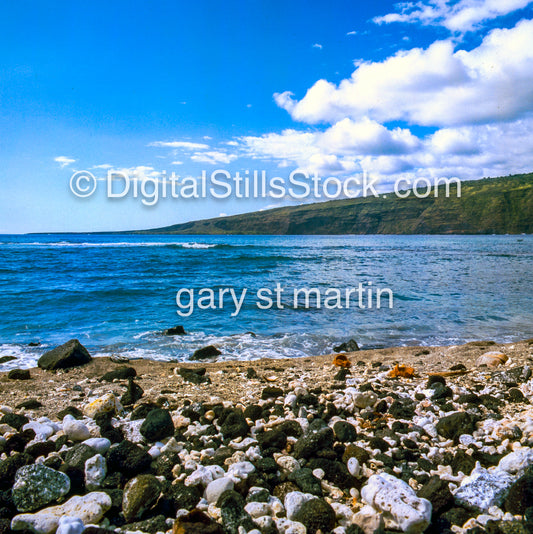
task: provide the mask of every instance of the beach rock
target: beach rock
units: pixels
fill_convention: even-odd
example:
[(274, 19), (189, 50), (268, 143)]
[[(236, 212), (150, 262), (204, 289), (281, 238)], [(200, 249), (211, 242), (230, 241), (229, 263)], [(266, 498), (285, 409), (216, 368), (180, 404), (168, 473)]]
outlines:
[(505, 500), (503, 508), (506, 511), (515, 515), (519, 514), (523, 516), (528, 508), (533, 507), (533, 468), (530, 468), (519, 478), (512, 485)]
[(314, 498), (303, 503), (296, 512), (292, 514), (294, 520), (303, 524), (306, 528), (307, 534), (315, 534), (318, 530), (323, 533), (332, 531), (335, 525), (335, 513), (332, 507), (324, 500), (318, 498)]
[(45, 508), (33, 514), (27, 513), (17, 515), (12, 519), (11, 526), (12, 530), (29, 530), (37, 534), (51, 534), (56, 532), (61, 518), (67, 516), (78, 518), (85, 524), (94, 524), (100, 522), (104, 515), (111, 507), (111, 499), (106, 493), (100, 492), (93, 492), (83, 496), (74, 496), (61, 505)]
[(232, 479), (228, 477), (221, 477), (210, 482), (207, 486), (205, 492), (205, 497), (208, 503), (216, 503), (222, 494), (223, 493), (228, 490), (233, 490), (234, 486), (234, 483)]
[(23, 426), (29, 422), (29, 418), (21, 414), (11, 413), (5, 413), (0, 420), (0, 424), (8, 425), (17, 430), (20, 431)]
[(229, 490), (222, 494), (217, 503), (217, 505), (220, 509), (222, 524), (225, 534), (238, 534), (241, 526), (245, 532), (252, 530), (256, 527), (250, 516), (244, 509), (245, 503), (243, 498), (237, 491)]
[(454, 494), (455, 503), (478, 513), (486, 512), (493, 506), (500, 506), (509, 492), (515, 478), (504, 471), (498, 470), (490, 472), (478, 464), (471, 474), (462, 480), (460, 486)]
[(64, 415), (71, 415), (76, 419), (82, 419), (83, 417), (83, 412), (76, 407), (74, 406), (68, 406), (68, 407), (64, 409), (57, 413), (57, 418), (61, 420), (66, 416)]
[(382, 514), (369, 505), (364, 505), (358, 512), (353, 515), (353, 520), (354, 526), (359, 528), (358, 534), (380, 534), (384, 531), (385, 523)]
[(80, 420), (75, 419), (72, 415), (66, 415), (63, 420), (63, 430), (68, 438), (73, 441), (83, 441), (90, 438), (91, 434), (87, 426)]
[(175, 430), (172, 418), (168, 410), (160, 409), (155, 409), (148, 413), (140, 428), (140, 432), (145, 439), (150, 442), (159, 441), (165, 438), (173, 435)]
[(31, 375), (29, 370), (27, 369), (12, 369), (12, 370), (8, 372), (7, 378), (13, 380), (27, 380), (31, 379)]
[(95, 450), (98, 454), (105, 455), (108, 451), (111, 445), (111, 441), (106, 438), (93, 438), (89, 438), (81, 443)]
[(333, 425), (333, 429), (336, 439), (341, 442), (346, 443), (355, 441), (357, 438), (357, 432), (354, 426), (346, 421), (338, 421)]
[(454, 498), (449, 488), (449, 483), (438, 476), (432, 476), (418, 492), (418, 497), (428, 500), (432, 506), (432, 511), (434, 515), (440, 514), (443, 511), (452, 506), (454, 502)]
[(194, 360), (206, 359), (220, 355), (222, 352), (213, 345), (209, 345), (198, 349), (192, 354), (191, 359)]
[(100, 488), (107, 474), (107, 466), (105, 458), (100, 454), (98, 454), (86, 460), (85, 465), (85, 485), (88, 491), (94, 491)]
[(295, 483), (303, 493), (312, 494), (321, 497), (322, 495), (322, 490), (321, 483), (319, 479), (315, 477), (312, 470), (308, 468), (297, 469), (290, 472), (288, 476), (288, 480)]
[(225, 439), (234, 439), (240, 437), (244, 437), (249, 433), (249, 428), (243, 413), (241, 410), (236, 409), (229, 412), (224, 419), (223, 423), (221, 425), (221, 431)]
[(187, 514), (177, 518), (174, 524), (172, 534), (224, 534), (224, 532), (221, 525), (199, 510), (195, 510)]
[(45, 441), (49, 438), (55, 433), (53, 424), (48, 424), (44, 422), (31, 421), (22, 426), (23, 431), (29, 430), (33, 430), (35, 433), (35, 441)]
[(96, 399), (83, 406), (83, 411), (86, 416), (93, 418), (100, 414), (106, 413), (115, 414), (120, 414), (124, 411), (122, 405), (113, 393), (108, 393)]
[(86, 348), (76, 339), (72, 339), (64, 344), (57, 347), (43, 354), (38, 361), (38, 367), (47, 370), (54, 370), (74, 367), (86, 364), (90, 362), (92, 358)]
[(161, 485), (157, 478), (152, 475), (147, 474), (140, 475), (130, 480), (125, 486), (124, 491), (122, 505), (122, 511), (127, 522), (141, 518), (144, 512), (150, 509), (156, 503), (161, 491)]
[(36, 399), (27, 399), (16, 405), (17, 410), (21, 409), (34, 410), (41, 408), (43, 406), (41, 402)]
[(10, 361), (16, 360), (17, 358), (13, 356), (4, 356), (0, 357), (0, 364), (6, 363)]
[(333, 352), (351, 352), (360, 351), (359, 347), (357, 343), (354, 339), (350, 339), (349, 341), (341, 343), (341, 344), (333, 348)]
[(461, 434), (472, 434), (476, 428), (476, 423), (473, 417), (468, 412), (456, 412), (441, 418), (436, 425), (436, 429), (439, 435), (440, 435), (447, 439), (453, 439), (456, 443)]
[(121, 404), (125, 406), (134, 404), (143, 397), (144, 391), (136, 382), (135, 384), (133, 377), (128, 377), (128, 383), (127, 390), (120, 399)]
[(13, 484), (17, 470), (23, 466), (28, 464), (32, 464), (34, 460), (33, 457), (28, 454), (23, 452), (24, 453), (16, 453), (8, 457), (4, 460), (0, 461), (0, 490), (10, 489)]
[(83, 522), (80, 518), (74, 517), (66, 516), (60, 518), (59, 523), (56, 534), (80, 534), (84, 532), (85, 528)]
[(211, 383), (210, 378), (206, 374), (206, 367), (198, 368), (188, 368), (182, 367), (178, 369), (179, 375), (186, 381), (196, 384), (207, 383)]
[(183, 326), (181, 325), (177, 325), (177, 326), (167, 329), (162, 332), (163, 335), (171, 336), (180, 335), (186, 335), (186, 333)]
[(533, 464), (533, 449), (528, 447), (524, 447), (516, 450), (501, 458), (498, 464), (498, 469), (506, 472), (512, 475), (521, 475), (529, 467)]
[(327, 427), (315, 432), (310, 433), (299, 438), (294, 445), (294, 455), (298, 458), (306, 459), (316, 455), (318, 451), (333, 447), (334, 435), (332, 429)]
[(283, 396), (283, 391), (281, 388), (274, 386), (267, 386), (262, 390), (261, 399), (263, 400), (267, 400), (271, 398), (274, 399)]
[(386, 473), (370, 476), (367, 484), (361, 489), (361, 496), (364, 501), (382, 514), (387, 528), (397, 529), (410, 534), (417, 534), (423, 532), (429, 525), (431, 520), (432, 508), (431, 504), (428, 500), (418, 497), (412, 488), (406, 482)]
[(295, 515), (299, 513), (304, 503), (312, 499), (317, 498), (311, 494), (307, 494), (300, 491), (290, 491), (285, 495), (283, 500), (287, 518), (291, 520), (294, 520)]
[(70, 491), (70, 480), (67, 475), (39, 464), (22, 466), (16, 473), (15, 480), (12, 490), (13, 501), (16, 507), (19, 512), (30, 512), (40, 508), (59, 499)]
[(127, 477), (132, 477), (143, 472), (149, 468), (152, 461), (151, 456), (141, 447), (127, 440), (123, 440), (120, 444), (110, 449), (106, 457), (108, 470), (110, 472), (118, 471), (122, 473)]
[(400, 419), (404, 419), (408, 420), (412, 419), (415, 414), (415, 409), (414, 402), (409, 399), (398, 399), (393, 401), (393, 402), (389, 408), (389, 413), (394, 417)]
[(106, 381), (111, 382), (116, 379), (121, 380), (125, 380), (131, 377), (136, 377), (137, 375), (136, 368), (123, 366), (113, 370), (106, 373), (102, 376), (102, 380)]

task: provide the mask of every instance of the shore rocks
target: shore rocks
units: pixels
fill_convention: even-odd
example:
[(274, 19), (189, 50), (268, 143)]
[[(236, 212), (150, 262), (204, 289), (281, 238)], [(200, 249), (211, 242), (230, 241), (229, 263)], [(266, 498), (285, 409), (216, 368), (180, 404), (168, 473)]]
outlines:
[(194, 360), (198, 360), (205, 359), (217, 356), (223, 353), (213, 345), (208, 345), (208, 346), (198, 349), (192, 354), (191, 359)]
[(372, 475), (361, 491), (362, 498), (366, 503), (374, 508), (377, 512), (382, 513), (387, 528), (394, 528), (410, 534), (422, 533), (429, 525), (431, 521), (432, 505), (428, 500), (418, 497), (414, 491), (409, 485), (393, 476), (386, 473), (378, 475)]
[(476, 423), (472, 416), (466, 412), (457, 412), (441, 418), (436, 425), (436, 429), (439, 435), (440, 435), (447, 439), (452, 439), (456, 441), (460, 435), (467, 434), (472, 434), (476, 428)]
[(22, 466), (16, 473), (15, 480), (12, 490), (13, 501), (18, 511), (23, 512), (33, 511), (42, 507), (59, 499), (70, 491), (70, 478), (65, 474), (38, 464)]
[(147, 441), (158, 441), (174, 434), (174, 424), (168, 411), (163, 409), (155, 409), (148, 413), (140, 428), (140, 432)]
[(140, 475), (130, 480), (125, 486), (122, 503), (122, 511), (127, 522), (131, 522), (135, 519), (140, 519), (145, 511), (150, 509), (156, 502), (159, 497), (161, 489), (160, 483), (156, 477), (152, 475), (147, 474), (145, 475)]
[(29, 370), (25, 369), (12, 369), (12, 370), (8, 372), (7, 378), (11, 380), (27, 380), (31, 379), (31, 375)]
[(182, 335), (186, 335), (186, 333), (183, 326), (182, 325), (178, 325), (174, 327), (172, 327), (163, 331), (162, 334), (168, 336)]
[(43, 354), (38, 361), (38, 366), (43, 369), (48, 370), (53, 370), (69, 368), (83, 365), (90, 362), (92, 358), (86, 348), (76, 339), (72, 339), (64, 344), (57, 347)]
[(349, 341), (341, 343), (340, 345), (333, 348), (333, 352), (351, 352), (360, 351), (359, 347), (357, 343), (354, 339), (350, 339)]

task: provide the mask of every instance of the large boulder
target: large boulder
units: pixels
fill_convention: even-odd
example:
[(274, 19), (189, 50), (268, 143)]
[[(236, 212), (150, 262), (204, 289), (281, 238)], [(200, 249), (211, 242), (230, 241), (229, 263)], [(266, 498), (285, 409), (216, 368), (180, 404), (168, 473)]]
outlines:
[(85, 347), (76, 339), (73, 339), (47, 352), (40, 357), (38, 361), (38, 366), (43, 369), (48, 370), (64, 369), (83, 365), (88, 363), (93, 359)]

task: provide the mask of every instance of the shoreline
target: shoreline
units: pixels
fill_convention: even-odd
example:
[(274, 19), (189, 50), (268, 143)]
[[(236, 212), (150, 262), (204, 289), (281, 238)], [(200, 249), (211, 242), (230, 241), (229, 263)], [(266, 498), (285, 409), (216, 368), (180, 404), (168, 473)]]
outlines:
[[(260, 398), (262, 388), (268, 385), (284, 388), (294, 379), (305, 378), (324, 390), (331, 390), (333, 379), (339, 368), (332, 364), (335, 352), (318, 356), (295, 358), (279, 358), (240, 361), (236, 360), (188, 362), (169, 362), (145, 359), (133, 359), (126, 362), (114, 363), (110, 357), (96, 357), (86, 365), (58, 371), (45, 371), (36, 367), (28, 369), (31, 378), (27, 380), (14, 380), (7, 378), (10, 371), (0, 372), (0, 404), (11, 404), (34, 398), (42, 402), (43, 407), (36, 410), (36, 415), (49, 417), (71, 404), (76, 405), (86, 403), (87, 399), (110, 392), (121, 395), (126, 391), (127, 380), (101, 381), (106, 372), (125, 367), (133, 367), (136, 373), (135, 381), (145, 390), (145, 398), (154, 401), (163, 395), (171, 405), (178, 404), (187, 399), (192, 402), (203, 401), (208, 397), (239, 403), (251, 402)], [(413, 367), (417, 376), (411, 380), (415, 382), (426, 380), (429, 372), (447, 371), (449, 367), (460, 363), (472, 370), (476, 359), (485, 352), (500, 351), (509, 356), (509, 361), (502, 368), (526, 364), (533, 367), (533, 338), (522, 341), (502, 344), (491, 341), (474, 341), (462, 345), (395, 347), (365, 350), (346, 353), (352, 364), (347, 377), (362, 377), (377, 361), (390, 368), (399, 363)], [(181, 368), (196, 369), (206, 369), (205, 375), (212, 383), (193, 384), (186, 380), (176, 371)], [(247, 369), (254, 369), (258, 377), (246, 378)], [(242, 391), (242, 385), (246, 383), (246, 392)], [(366, 365), (356, 364), (364, 361)]]

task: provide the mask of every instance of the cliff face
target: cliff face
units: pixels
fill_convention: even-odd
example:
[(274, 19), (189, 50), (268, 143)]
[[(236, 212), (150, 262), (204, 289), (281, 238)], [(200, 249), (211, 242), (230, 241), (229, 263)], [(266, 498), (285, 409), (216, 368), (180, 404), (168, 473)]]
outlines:
[(133, 233), (156, 234), (276, 234), (281, 235), (302, 234), (506, 234), (533, 233), (533, 173), (506, 177), (461, 182), (461, 197), (456, 197), (456, 188), (452, 186), (449, 198), (444, 197), (444, 187), (439, 188), (439, 195), (421, 199), (417, 198), (412, 194), (407, 198), (402, 199), (393, 194), (378, 198), (347, 199), (281, 208), (226, 217), (203, 220)]

